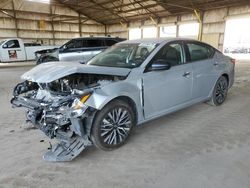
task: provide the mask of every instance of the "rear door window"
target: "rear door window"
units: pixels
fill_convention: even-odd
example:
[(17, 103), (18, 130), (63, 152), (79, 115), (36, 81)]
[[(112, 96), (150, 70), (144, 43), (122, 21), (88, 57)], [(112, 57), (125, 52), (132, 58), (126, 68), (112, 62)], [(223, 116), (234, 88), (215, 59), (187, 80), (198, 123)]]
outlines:
[(111, 39), (107, 39), (106, 41), (105, 39), (106, 45), (107, 46), (111, 46), (117, 43), (117, 41)]
[(205, 44), (196, 42), (188, 42), (186, 43), (187, 51), (187, 58), (189, 62), (192, 62), (204, 60), (212, 58), (214, 53), (214, 49), (211, 47)]
[(24, 43), (25, 48), (26, 47), (35, 46), (41, 46), (41, 44), (35, 43)]
[(100, 47), (104, 46), (103, 40), (97, 39), (88, 39), (90, 40), (86, 40), (86, 47)]

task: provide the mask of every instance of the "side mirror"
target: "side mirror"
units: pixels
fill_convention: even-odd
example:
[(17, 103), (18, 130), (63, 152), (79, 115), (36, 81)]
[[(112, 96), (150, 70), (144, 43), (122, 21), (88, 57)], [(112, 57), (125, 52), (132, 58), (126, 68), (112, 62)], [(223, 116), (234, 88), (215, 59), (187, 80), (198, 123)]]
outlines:
[(8, 47), (7, 44), (5, 44), (1, 47), (3, 48), (7, 48)]
[(155, 61), (154, 61), (151, 66), (150, 66), (148, 70), (151, 71), (156, 71), (169, 70), (171, 68), (171, 64), (165, 60), (163, 59), (159, 59)]

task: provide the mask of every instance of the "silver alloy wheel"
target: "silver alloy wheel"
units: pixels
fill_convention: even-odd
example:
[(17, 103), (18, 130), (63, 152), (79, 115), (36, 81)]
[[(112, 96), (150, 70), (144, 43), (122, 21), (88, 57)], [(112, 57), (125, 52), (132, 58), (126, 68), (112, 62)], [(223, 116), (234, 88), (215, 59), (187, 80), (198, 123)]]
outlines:
[(101, 122), (101, 130), (100, 128), (101, 134), (102, 139), (103, 137), (103, 142), (104, 142), (109, 145), (116, 145), (121, 143), (126, 139), (129, 134), (132, 124), (131, 118), (127, 110), (121, 107), (117, 107), (108, 112)]

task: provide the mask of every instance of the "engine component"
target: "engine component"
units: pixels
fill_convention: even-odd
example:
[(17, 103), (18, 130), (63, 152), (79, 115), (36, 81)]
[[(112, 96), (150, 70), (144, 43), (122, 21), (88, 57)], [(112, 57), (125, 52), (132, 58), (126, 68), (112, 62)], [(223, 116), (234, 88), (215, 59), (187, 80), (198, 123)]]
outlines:
[(21, 94), (32, 90), (36, 90), (38, 89), (38, 85), (36, 83), (32, 82), (24, 81), (24, 82), (17, 84), (18, 85), (14, 88), (13, 92), (13, 96), (17, 96)]

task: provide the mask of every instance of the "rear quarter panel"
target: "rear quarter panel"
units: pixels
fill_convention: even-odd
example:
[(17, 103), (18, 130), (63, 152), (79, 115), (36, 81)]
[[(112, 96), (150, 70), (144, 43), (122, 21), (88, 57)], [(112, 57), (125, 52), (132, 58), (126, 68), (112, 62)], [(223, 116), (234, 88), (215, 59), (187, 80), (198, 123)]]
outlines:
[(216, 52), (215, 56), (215, 60), (218, 62), (219, 66), (220, 75), (218, 76), (224, 75), (222, 74), (226, 74), (228, 75), (229, 83), (229, 88), (232, 87), (233, 83), (234, 83), (235, 69), (235, 65), (231, 62), (231, 58), (222, 54), (223, 53), (217, 52)]

